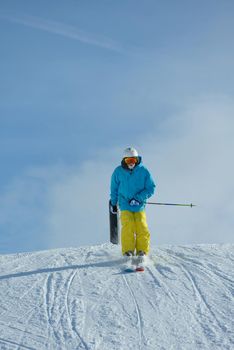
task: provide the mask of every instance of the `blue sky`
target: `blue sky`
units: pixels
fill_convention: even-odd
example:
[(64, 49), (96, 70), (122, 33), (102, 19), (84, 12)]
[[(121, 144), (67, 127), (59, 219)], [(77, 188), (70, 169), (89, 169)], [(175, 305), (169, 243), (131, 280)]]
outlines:
[(0, 253), (4, 253), (108, 242), (108, 221), (106, 206), (109, 196), (109, 181), (112, 171), (120, 162), (123, 149), (130, 145), (135, 146), (143, 156), (144, 163), (151, 171), (158, 185), (154, 200), (165, 201), (196, 202), (199, 206), (192, 210), (173, 208), (148, 208), (148, 219), (152, 234), (152, 244), (175, 244), (233, 242), (233, 217), (234, 201), (232, 151), (234, 146), (232, 138), (234, 103), (233, 37), (234, 33), (233, 15), (234, 1), (127, 1), (43, 1), (9, 0), (0, 2), (0, 39), (1, 43), (0, 68), (0, 154), (1, 162), (0, 185)]

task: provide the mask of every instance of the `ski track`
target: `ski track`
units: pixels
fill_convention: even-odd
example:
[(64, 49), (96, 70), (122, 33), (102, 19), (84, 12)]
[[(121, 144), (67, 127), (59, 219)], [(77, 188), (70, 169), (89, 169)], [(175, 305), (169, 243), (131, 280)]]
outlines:
[[(21, 349), (36, 350), (36, 349), (32, 347), (28, 347), (23, 345), (20, 345), (16, 342), (8, 340), (6, 340), (2, 338), (0, 338), (0, 348), (2, 350), (7, 350), (16, 349), (20, 350)], [(8, 345), (10, 345), (11, 346), (15, 346), (10, 348)], [(3, 347), (1, 344), (1, 343), (3, 343)], [(9, 344), (7, 345), (4, 344)]]
[[(12, 264), (9, 258), (1, 257), (0, 296), (5, 302), (0, 303), (0, 350), (20, 350), (24, 349), (39, 350), (108, 350), (126, 350), (130, 349), (139, 350), (206, 350), (215, 349), (230, 350), (234, 349), (232, 328), (233, 282), (231, 272), (232, 252), (229, 247), (224, 247), (222, 252), (216, 245), (210, 247), (202, 246), (168, 247), (156, 249), (143, 273), (122, 274), (118, 249), (112, 245), (106, 244), (101, 246), (59, 250), (17, 255), (12, 256)], [(222, 298), (216, 306), (216, 300), (220, 290)]]
[[(171, 269), (166, 267), (162, 267), (160, 264), (158, 268), (157, 264), (156, 267), (153, 269), (148, 268), (148, 270), (153, 279), (157, 281), (157, 277), (154, 275), (157, 274), (159, 280), (158, 284), (159, 286), (164, 288), (164, 291), (166, 291), (166, 295), (168, 296), (169, 300), (169, 302), (182, 306), (181, 303), (182, 304), (180, 299), (176, 293), (172, 291), (170, 291), (170, 287), (167, 284), (167, 280), (170, 280), (170, 277), (165, 273), (168, 272), (173, 273), (174, 275), (174, 271)], [(197, 319), (194, 314), (191, 314), (191, 316), (196, 323), (197, 321)], [(157, 312), (158, 310), (158, 308), (154, 308), (156, 309)], [(171, 348), (173, 349), (173, 345)], [(164, 269), (164, 273), (163, 271)], [(166, 276), (166, 280), (165, 278)]]
[[(67, 290), (65, 296), (65, 302), (67, 313), (69, 318), (70, 328), (77, 338), (79, 343), (79, 344), (76, 349), (80, 349), (82, 346), (82, 349), (88, 350), (89, 348), (86, 342), (81, 334), (84, 334), (86, 327), (86, 311), (87, 311), (83, 300), (85, 296), (83, 288), (83, 282), (81, 278), (79, 269), (76, 269), (71, 275), (67, 285)], [(82, 311), (83, 319), (81, 323), (80, 321), (81, 326), (79, 331), (79, 326), (77, 322), (77, 318), (76, 313), (77, 309), (76, 300), (76, 296), (71, 293), (72, 286), (76, 276), (79, 281), (80, 297), (82, 297), (82, 302), (81, 303), (82, 307)], [(84, 257), (83, 262), (87, 263), (88, 260), (91, 253), (89, 250), (86, 254), (85, 259)], [(65, 254), (65, 260), (69, 266), (70, 262), (70, 261), (67, 260), (67, 256)], [(70, 302), (69, 294), (73, 295), (72, 296)]]
[[(214, 322), (221, 331), (221, 333), (226, 333), (226, 328), (222, 324), (217, 317), (210, 304), (199, 285), (197, 279), (195, 275), (192, 271), (195, 267), (199, 272), (198, 276), (202, 273), (206, 275), (207, 279), (209, 279), (210, 275), (214, 274), (219, 277), (233, 284), (233, 281), (229, 278), (225, 277), (220, 273), (214, 272), (218, 269), (211, 264), (207, 264), (208, 267), (212, 267), (211, 271), (205, 267), (203, 263), (200, 262), (181, 254), (175, 253), (174, 251), (170, 251), (170, 255), (173, 260), (177, 262), (177, 264), (181, 269), (186, 277), (188, 281), (190, 286), (192, 286), (195, 300), (196, 300), (196, 306), (199, 317), (197, 317), (199, 323), (205, 334), (207, 334), (207, 329), (212, 335), (212, 337), (216, 337), (217, 333), (214, 327)], [(215, 343), (219, 345), (223, 349), (230, 349), (222, 340), (216, 339)], [(209, 324), (201, 322), (201, 318), (208, 317), (209, 314)], [(226, 334), (225, 337), (227, 337), (230, 344), (234, 344), (232, 339)], [(203, 311), (206, 310), (207, 312)]]
[[(75, 343), (74, 338), (78, 339), (78, 348), (87, 349), (89, 348), (81, 335), (81, 333), (77, 328), (75, 313), (75, 309), (73, 312), (74, 299), (70, 304), (69, 296), (72, 285), (74, 280), (79, 274), (78, 268), (75, 268), (70, 272), (63, 273), (63, 277), (59, 272), (49, 274), (46, 281), (46, 285), (44, 289), (44, 306), (46, 310), (47, 320), (49, 327), (49, 337), (53, 337), (55, 342), (55, 346), (58, 347), (62, 344), (65, 344), (69, 337), (73, 345)], [(63, 259), (63, 263), (68, 264), (66, 257)], [(85, 318), (85, 311), (83, 311), (84, 316)], [(78, 286), (82, 286), (81, 282)], [(61, 255), (62, 259), (65, 256)], [(58, 319), (58, 314), (60, 315)]]
[[(162, 291), (166, 301), (167, 305), (167, 309), (165, 311), (174, 305), (179, 305), (183, 307), (179, 298), (177, 294), (171, 290), (167, 282), (168, 281), (172, 280), (167, 273), (174, 274), (174, 271), (166, 267), (162, 267), (160, 264), (160, 268), (153, 266), (149, 266), (145, 268), (151, 278), (151, 282), (155, 283), (156, 286)], [(157, 296), (158, 288), (157, 290), (146, 288), (142, 288), (142, 293), (148, 301), (154, 311), (156, 315), (160, 312), (160, 308), (157, 304)], [(160, 333), (164, 335), (165, 339), (167, 336), (167, 331), (165, 331), (164, 327), (160, 327)], [(165, 348), (165, 350), (170, 349), (175, 349), (174, 345), (168, 344)], [(192, 314), (191, 316), (197, 323), (197, 318)], [(156, 297), (151, 297), (153, 293)], [(161, 348), (164, 349), (164, 347)], [(149, 281), (148, 277), (147, 278)]]
[(134, 295), (132, 288), (131, 288), (126, 276), (124, 275), (123, 274), (123, 279), (131, 295), (133, 303), (134, 303), (135, 308), (137, 316), (137, 325), (136, 325), (138, 329), (139, 344), (139, 350), (143, 349), (142, 348), (143, 330), (143, 326), (142, 317), (139, 305)]
[(213, 318), (221, 329), (222, 328), (214, 313), (212, 312), (210, 307), (205, 297), (199, 287), (194, 276), (188, 269), (185, 265), (181, 264), (181, 266), (184, 271), (185, 275), (193, 289), (194, 295), (194, 297), (197, 301), (197, 309), (198, 315), (201, 317), (197, 317), (197, 320), (200, 325), (200, 328), (202, 328), (205, 335), (207, 332), (207, 330), (215, 336), (215, 332), (213, 330), (210, 325), (205, 324), (205, 327), (202, 322), (201, 324), (201, 319), (204, 315), (204, 311), (202, 311), (202, 304), (204, 305), (206, 310), (207, 310), (211, 317), (209, 317), (209, 318), (211, 322)]
[(146, 270), (150, 274), (154, 281), (158, 286), (163, 288), (165, 293), (171, 301), (176, 303), (177, 301), (173, 293), (167, 285), (165, 281), (164, 283), (163, 277), (165, 280), (165, 276), (162, 272), (162, 270), (157, 270), (156, 268), (156, 273), (158, 272), (157, 276), (155, 275), (149, 267), (147, 267)]
[[(65, 300), (66, 298), (66, 303), (65, 301), (67, 313), (69, 317), (70, 327), (73, 332), (77, 337), (84, 349), (88, 350), (89, 349), (88, 346), (82, 336), (77, 327), (75, 313), (75, 308), (71, 316), (71, 312), (72, 308), (69, 305), (69, 292), (73, 281), (78, 272), (79, 271), (74, 271), (71, 275), (68, 285)], [(82, 331), (83, 333), (85, 326), (85, 321), (84, 319)], [(84, 315), (84, 318), (86, 313), (84, 309), (83, 313)], [(73, 300), (73, 303), (71, 304), (75, 305)], [(82, 283), (79, 284), (82, 286)]]
[[(97, 349), (102, 348), (102, 344), (99, 338), (94, 338), (93, 334), (90, 334), (90, 327), (96, 327), (94, 320), (99, 319), (104, 320), (106, 316), (104, 308), (107, 306), (107, 302), (109, 298), (108, 294), (112, 293), (113, 296), (116, 289), (115, 283), (113, 284), (112, 268), (117, 262), (111, 258), (110, 254), (103, 250), (102, 249), (99, 253), (89, 252), (86, 261), (88, 266), (93, 264), (95, 258), (97, 265), (101, 262), (105, 262), (104, 258), (109, 262), (110, 268), (105, 272), (104, 279), (101, 274), (103, 273), (97, 274), (97, 270), (93, 270), (89, 268), (85, 271), (81, 270), (79, 274), (82, 287), (83, 285), (83, 295), (87, 295), (86, 296), (89, 302), (86, 308), (89, 312), (86, 313), (85, 316), (83, 328), (83, 334), (85, 339), (87, 339), (88, 349)], [(87, 259), (92, 258), (91, 261)]]

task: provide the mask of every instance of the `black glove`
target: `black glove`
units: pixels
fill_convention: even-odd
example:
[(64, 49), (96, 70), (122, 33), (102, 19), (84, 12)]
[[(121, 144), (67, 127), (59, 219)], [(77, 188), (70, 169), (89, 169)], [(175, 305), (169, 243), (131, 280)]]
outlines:
[(117, 214), (118, 211), (117, 206), (118, 205), (112, 205), (111, 203), (110, 208), (110, 210), (112, 214)]
[(142, 203), (140, 202), (134, 198), (133, 198), (129, 201), (129, 205), (132, 206), (138, 206)]

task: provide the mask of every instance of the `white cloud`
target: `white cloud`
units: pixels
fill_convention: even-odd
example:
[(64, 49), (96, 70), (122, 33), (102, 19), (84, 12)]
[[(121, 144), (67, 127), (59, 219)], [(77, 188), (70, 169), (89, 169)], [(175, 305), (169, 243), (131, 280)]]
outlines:
[(54, 184), (50, 189), (50, 197), (49, 201), (50, 213), (48, 217), (48, 229), (51, 239), (51, 247), (54, 243), (58, 246), (69, 246), (73, 245), (78, 246), (86, 244), (95, 244), (109, 241), (108, 205), (109, 193), (109, 184), (111, 172), (111, 165), (100, 162), (90, 162), (83, 164), (82, 168), (77, 169), (74, 173), (64, 178), (60, 181)]
[[(233, 156), (234, 142), (232, 133), (234, 128), (234, 104), (230, 99), (218, 96), (189, 104), (187, 109), (182, 113), (167, 120), (164, 126), (164, 138), (156, 139), (154, 135), (144, 135), (138, 144), (128, 143), (137, 147), (143, 158), (144, 163), (151, 171), (157, 183), (157, 191), (152, 200), (163, 202), (176, 202), (195, 203), (197, 208), (147, 206), (148, 221), (151, 231), (153, 245), (164, 244), (183, 244), (198, 243), (233, 242), (234, 187), (233, 182), (234, 175)], [(12, 243), (12, 251), (17, 250), (17, 239), (22, 249), (21, 235), (30, 237), (33, 249), (37, 249), (37, 245), (33, 243), (33, 239), (37, 241), (38, 247), (50, 248), (96, 244), (109, 241), (108, 205), (110, 177), (114, 169), (120, 162), (123, 148), (129, 145), (122, 145), (118, 149), (98, 150), (95, 160), (87, 162), (78, 167), (71, 168), (60, 165), (54, 168), (32, 169), (24, 176), (9, 187), (5, 197), (0, 198), (1, 204), (5, 209), (1, 212), (0, 223), (5, 229), (5, 235), (9, 234), (8, 227), (12, 228), (8, 244)]]
[[(234, 167), (232, 163), (232, 151), (234, 147), (234, 141), (232, 137), (234, 104), (229, 98), (217, 97), (205, 99), (189, 105), (185, 112), (166, 122), (164, 133), (168, 136), (157, 141), (153, 135), (144, 136), (144, 140), (139, 143), (139, 150), (142, 154), (144, 162), (151, 171), (157, 182), (157, 192), (153, 199), (157, 201), (170, 202), (195, 203), (197, 208), (147, 206), (148, 220), (152, 235), (152, 244), (173, 243), (177, 244), (194, 243), (233, 242), (233, 234), (234, 188), (233, 183)], [(122, 150), (126, 145), (121, 148), (99, 151), (99, 155), (96, 160), (87, 163), (52, 186), (50, 190), (50, 210), (48, 231), (55, 242), (59, 242), (60, 247), (68, 243), (77, 245), (103, 242), (109, 239), (109, 233), (107, 205), (109, 197), (109, 191), (110, 177), (115, 166), (119, 164), (122, 154)]]
[(171, 134), (165, 139), (158, 142), (153, 137), (143, 148), (145, 162), (150, 166), (158, 181), (158, 200), (166, 202), (185, 202), (197, 204), (196, 208), (168, 207), (149, 208), (149, 216), (152, 228), (155, 235), (155, 242), (166, 243), (180, 243), (233, 242), (233, 237), (234, 187), (233, 183), (234, 169), (232, 158), (234, 146), (234, 140), (232, 135), (234, 128), (234, 104), (230, 99), (217, 96), (190, 104), (184, 113), (173, 118), (173, 128), (170, 121), (164, 128), (175, 129), (175, 135)]

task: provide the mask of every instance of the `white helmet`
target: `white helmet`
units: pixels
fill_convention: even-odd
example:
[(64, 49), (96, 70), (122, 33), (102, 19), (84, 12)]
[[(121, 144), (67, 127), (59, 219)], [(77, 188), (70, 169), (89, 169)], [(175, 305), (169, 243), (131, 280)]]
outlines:
[(132, 147), (129, 147), (125, 149), (123, 154), (123, 158), (130, 157), (138, 157), (138, 153), (136, 149)]

